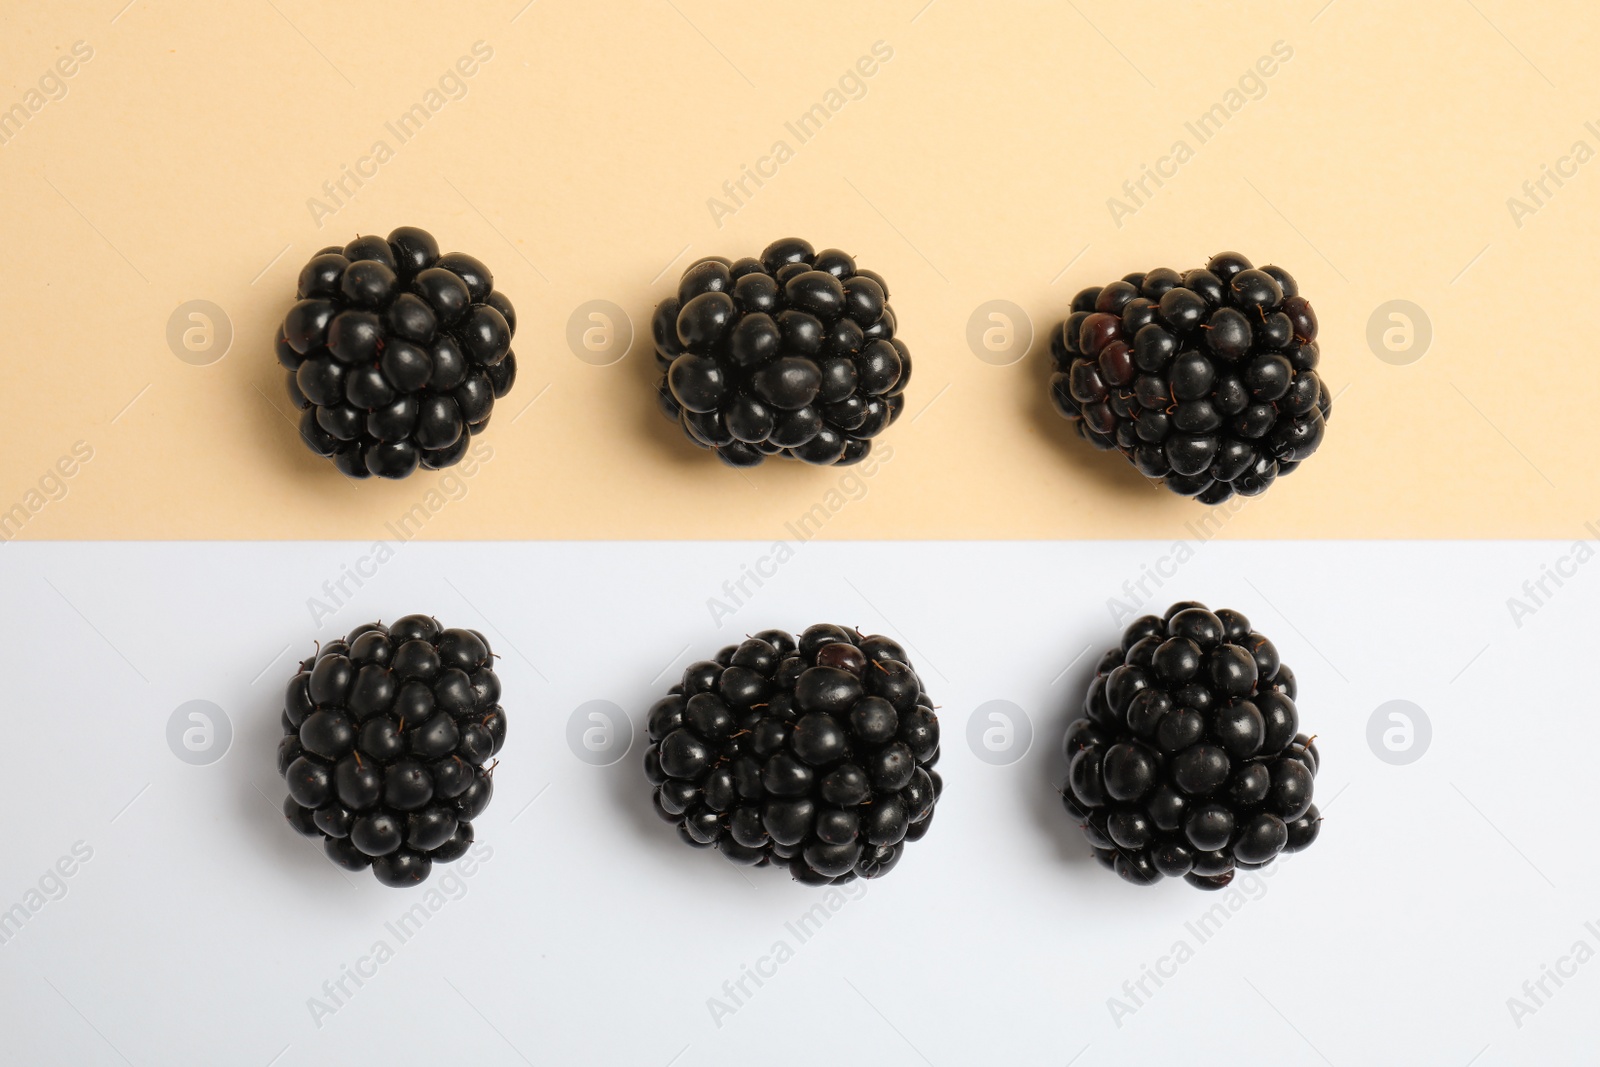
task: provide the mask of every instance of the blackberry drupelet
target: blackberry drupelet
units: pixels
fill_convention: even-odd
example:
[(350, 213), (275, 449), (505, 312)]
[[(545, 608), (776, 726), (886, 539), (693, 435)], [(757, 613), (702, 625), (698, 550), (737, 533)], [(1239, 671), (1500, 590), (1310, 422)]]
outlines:
[(1165, 267), (1078, 293), (1070, 314), (1050, 340), (1054, 370), (1049, 387), (1055, 406), (1095, 448), (1119, 450), (1145, 476), (1162, 480), (1171, 491), (1215, 505), (1236, 494), (1256, 496), (1308, 458), (1322, 442), (1332, 397), (1318, 374), (1317, 317), (1288, 272), (1271, 265), (1256, 269), (1241, 254), (1226, 252), (1184, 275)]
[(284, 808), (287, 821), (303, 835), (322, 838), (329, 859), (355, 872), (370, 866), (379, 881), (388, 886), (413, 886), (427, 878), (434, 863), (457, 860), (475, 840), (472, 822), (492, 799), (492, 765), (484, 766), (505, 742), (506, 722), (489, 644), (477, 630), (443, 629), (429, 616), (410, 615), (386, 627), (377, 623), (357, 626), (347, 637), (331, 641), (302, 663), (287, 688), (277, 766), (289, 786)]
[(818, 885), (882, 876), (899, 861), (906, 842), (919, 840), (928, 831), (943, 782), (933, 767), (939, 758), (939, 726), (933, 707), (903, 649), (892, 640), (825, 624), (810, 627), (797, 639), (782, 630), (767, 630), (721, 650), (714, 660), (690, 664), (679, 683), (649, 711), (645, 771), (654, 788), (655, 809), (692, 847), (716, 847), (732, 862), (753, 866), (784, 865), (799, 882)]
[(770, 244), (758, 259), (710, 257), (692, 264), (683, 275), (676, 295), (657, 305), (652, 324), (658, 366), (663, 373), (657, 388), (659, 406), (697, 446), (713, 450), (722, 461), (734, 467), (755, 466), (772, 454), (821, 465), (852, 465), (869, 454), (872, 439), (901, 415), (912, 364), (907, 346), (895, 336), (896, 318), (888, 303), (888, 286), (876, 272), (857, 268), (852, 257), (834, 248), (816, 252), (803, 240), (788, 237)]
[(458, 463), (466, 453), (470, 437), (487, 427), (495, 400), (506, 396), (516, 379), (516, 361), (510, 347), (517, 317), (484, 264), (463, 253), (440, 254), (436, 240), (422, 229), (401, 226), (385, 238), (366, 236), (320, 250), (300, 271), (296, 302), (278, 330), (275, 347), (279, 361), (287, 371), (287, 391), (301, 414), (300, 438), (349, 477), (404, 478), (418, 468), (441, 469)]
[(1134, 884), (1152, 884), (1165, 876), (1180, 877), (1205, 890), (1228, 886), (1235, 869), (1264, 867), (1280, 853), (1301, 851), (1317, 838), (1321, 818), (1311, 799), (1320, 757), (1313, 739), (1299, 733), (1295, 677), (1267, 638), (1253, 631), (1244, 615), (1225, 609), (1213, 613), (1197, 602), (1173, 604), (1164, 617), (1142, 616), (1128, 627), (1120, 644), (1102, 657), (1084, 704), (1086, 716), (1071, 723), (1063, 741), (1070, 768), (1063, 798), (1067, 811), (1080, 822), (1098, 860)]

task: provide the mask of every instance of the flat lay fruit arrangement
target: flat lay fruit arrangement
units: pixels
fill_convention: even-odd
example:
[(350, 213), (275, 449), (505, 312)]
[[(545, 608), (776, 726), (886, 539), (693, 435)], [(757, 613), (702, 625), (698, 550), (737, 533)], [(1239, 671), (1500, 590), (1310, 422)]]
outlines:
[[(767, 629), (692, 665), (647, 715), (644, 764), (656, 812), (689, 844), (747, 866), (781, 866), (802, 884), (832, 884), (885, 875), (928, 830), (941, 792), (938, 714), (905, 650), (893, 640), (823, 623), (798, 634)], [(1062, 799), (1097, 860), (1137, 885), (1177, 876), (1208, 890), (1311, 844), (1321, 825), (1311, 792), (1320, 759), (1314, 739), (1300, 732), (1294, 675), (1242, 614), (1187, 602), (1134, 621), (1101, 665), (1064, 743), (1069, 775)], [(1079, 292), (1050, 344), (1052, 400), (1081, 436), (1099, 449), (1120, 451), (1142, 474), (1207, 505), (1261, 493), (1312, 455), (1323, 441), (1332, 399), (1318, 372), (1317, 318), (1289, 272), (1226, 251), (1184, 274), (1163, 267)], [(359, 627), (302, 662), (287, 691), (278, 767), (289, 789), (284, 816), (338, 864), (396, 886), (416, 884), (471, 845), (474, 820), (492, 796), (491, 759), (505, 741), (505, 717), (491, 651), (483, 635), (416, 616)], [(912, 367), (883, 278), (844, 252), (785, 237), (753, 257), (697, 259), (652, 314), (658, 406), (693, 443), (738, 468), (778, 455), (825, 467), (856, 464), (903, 411)], [(427, 231), (404, 227), (320, 250), (305, 266), (275, 342), (305, 444), (349, 476), (397, 478), (458, 463), (516, 377), (515, 311), (482, 262), (461, 253), (444, 254)]]

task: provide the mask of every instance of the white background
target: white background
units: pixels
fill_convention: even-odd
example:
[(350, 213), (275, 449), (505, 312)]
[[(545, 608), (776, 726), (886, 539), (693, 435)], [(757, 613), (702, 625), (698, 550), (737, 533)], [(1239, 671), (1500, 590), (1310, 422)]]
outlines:
[[(0, 909), (19, 901), (78, 840), (94, 854), (0, 951), (0, 1026), (7, 1062), (35, 1064), (586, 1063), (631, 1064), (1030, 1064), (1234, 1061), (1291, 1064), (1580, 1062), (1590, 1050), (1600, 962), (1586, 963), (1518, 1028), (1506, 1003), (1582, 938), (1599, 949), (1595, 809), (1595, 577), (1584, 568), (1518, 628), (1505, 601), (1571, 547), (1550, 543), (1216, 543), (1200, 545), (1147, 606), (1191, 598), (1244, 611), (1298, 673), (1303, 727), (1319, 736), (1322, 839), (1257, 885), (1204, 944), (1187, 928), (1225, 898), (1172, 882), (1139, 890), (1097, 866), (1057, 800), (1059, 736), (1100, 650), (1118, 638), (1106, 601), (1171, 550), (1157, 544), (806, 544), (719, 629), (705, 602), (770, 548), (754, 544), (404, 544), (319, 631), (307, 601), (372, 548), (343, 544), (9, 544), (2, 549), (5, 809)], [(684, 665), (749, 631), (821, 621), (856, 625), (906, 642), (941, 712), (946, 789), (931, 833), (803, 944), (787, 930), (823, 893), (683, 846), (651, 810), (640, 766), (643, 712)], [(498, 651), (510, 726), (491, 806), (475, 825), (493, 856), (319, 1028), (307, 1005), (427, 890), (395, 891), (337, 869), (283, 823), (274, 761), (281, 692), (295, 660), (356, 623), (419, 611), (484, 631)], [(567, 745), (568, 717), (589, 700), (615, 701), (639, 723), (632, 751), (611, 767), (587, 765)], [(166, 720), (182, 702), (215, 701), (232, 721), (232, 747), (212, 765), (186, 765), (167, 747)], [(979, 761), (966, 742), (968, 716), (992, 699), (1020, 705), (1035, 731), (1027, 755), (1005, 767)], [(1368, 717), (1391, 699), (1413, 700), (1432, 721), (1432, 744), (1414, 764), (1391, 766), (1368, 748)], [(718, 1027), (707, 1002), (783, 939), (794, 957)], [(1107, 1003), (1183, 939), (1194, 955), (1119, 1024)]]

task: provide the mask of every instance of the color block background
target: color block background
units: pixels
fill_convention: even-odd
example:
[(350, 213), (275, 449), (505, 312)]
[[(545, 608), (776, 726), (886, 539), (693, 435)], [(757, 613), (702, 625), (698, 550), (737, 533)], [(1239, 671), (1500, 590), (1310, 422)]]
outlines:
[[(383, 4), (262, 0), (238, 6), (106, 0), (14, 9), (0, 47), (0, 185), (4, 185), (7, 384), (0, 412), (0, 509), (6, 538), (373, 538), (408, 514), (418, 536), (460, 538), (774, 538), (816, 506), (824, 538), (1230, 537), (1579, 537), (1596, 513), (1592, 414), (1600, 400), (1586, 329), (1596, 232), (1600, 99), (1589, 4), (1438, 0), (1398, 6), (1344, 0), (1190, 6), (1092, 1), (991, 5), (945, 0), (826, 6), (797, 18), (741, 3), (659, 0), (584, 6), (510, 0), (422, 12)], [(1072, 439), (1044, 399), (1043, 338), (1078, 288), (1159, 264), (1186, 268), (1227, 247), (1291, 269), (1321, 315), (1325, 372), (1339, 399), (1323, 452), (1265, 497), (1215, 513), (1151, 488), (1127, 466)], [(882, 438), (884, 461), (872, 476), (775, 463), (735, 473), (693, 449), (652, 407), (647, 314), (694, 257), (747, 254), (790, 232), (846, 249), (889, 278), (903, 334), (918, 360), (906, 416)], [(298, 445), (269, 342), (301, 263), (319, 247), (407, 222), (487, 261), (520, 310), (520, 383), (498, 409), (474, 471), (353, 485)], [(177, 357), (168, 320), (191, 300), (214, 304), (218, 340)], [(788, 125), (819, 103), (830, 117), (802, 141)], [(418, 104), (428, 118), (402, 140), (390, 126)]]

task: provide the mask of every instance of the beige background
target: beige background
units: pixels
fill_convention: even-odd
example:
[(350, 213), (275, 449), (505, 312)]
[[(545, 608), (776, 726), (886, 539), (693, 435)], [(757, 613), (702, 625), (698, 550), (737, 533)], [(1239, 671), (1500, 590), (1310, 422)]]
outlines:
[[(821, 502), (823, 537), (999, 538), (1188, 537), (1207, 509), (1150, 487), (1124, 463), (1073, 440), (1044, 399), (1043, 336), (1078, 288), (1159, 264), (1185, 269), (1228, 247), (1293, 270), (1321, 317), (1325, 375), (1340, 396), (1323, 451), (1264, 497), (1206, 520), (1225, 537), (1580, 537), (1595, 518), (1599, 391), (1591, 342), (1600, 163), (1560, 164), (1579, 139), (1600, 150), (1600, 90), (1592, 4), (1470, 0), (1384, 5), (1345, 0), (1247, 4), (893, 2), (798, 8), (684, 0), (588, 6), (511, 0), (414, 15), (403, 6), (270, 0), (227, 6), (110, 1), (13, 7), (0, 43), (1, 106), (46, 100), (0, 147), (7, 379), (0, 421), (0, 511), (24, 505), (23, 538), (393, 538), (388, 525), (410, 511), (421, 536), (468, 538), (789, 537), (784, 525)], [(906, 416), (883, 436), (893, 455), (869, 478), (782, 462), (736, 473), (694, 449), (653, 410), (647, 314), (694, 257), (747, 254), (787, 233), (846, 249), (885, 276), (917, 368)], [(482, 439), (493, 453), (471, 473), (352, 484), (298, 444), (269, 344), (301, 263), (320, 246), (410, 222), (487, 261), (519, 310), (519, 382)], [(966, 340), (974, 310), (994, 298), (1015, 302), (1033, 319), (1034, 353), (1008, 367), (980, 361)], [(626, 309), (641, 340), (614, 366), (585, 363), (566, 342), (573, 310), (597, 298)], [(173, 309), (198, 298), (221, 306), (234, 334), (225, 358), (204, 367), (179, 360), (165, 339)], [(1380, 360), (1366, 338), (1373, 311), (1393, 299), (1414, 301), (1432, 322), (1432, 346), (1404, 366)], [(481, 40), (494, 53), (406, 144), (386, 129)], [(783, 125), (819, 101), (880, 40), (894, 53), (806, 144)], [(1204, 145), (1187, 129), (1281, 41), (1293, 51)], [(706, 201), (783, 139), (794, 156), (719, 228)], [(1119, 228), (1106, 202), (1183, 138), (1195, 154)], [(307, 203), (382, 138), (395, 153), (320, 229)], [(1570, 173), (1538, 206), (1520, 188), (1549, 165)], [(94, 52), (68, 79), (46, 77), (78, 41)], [(1509, 196), (1538, 209), (1513, 220)]]

